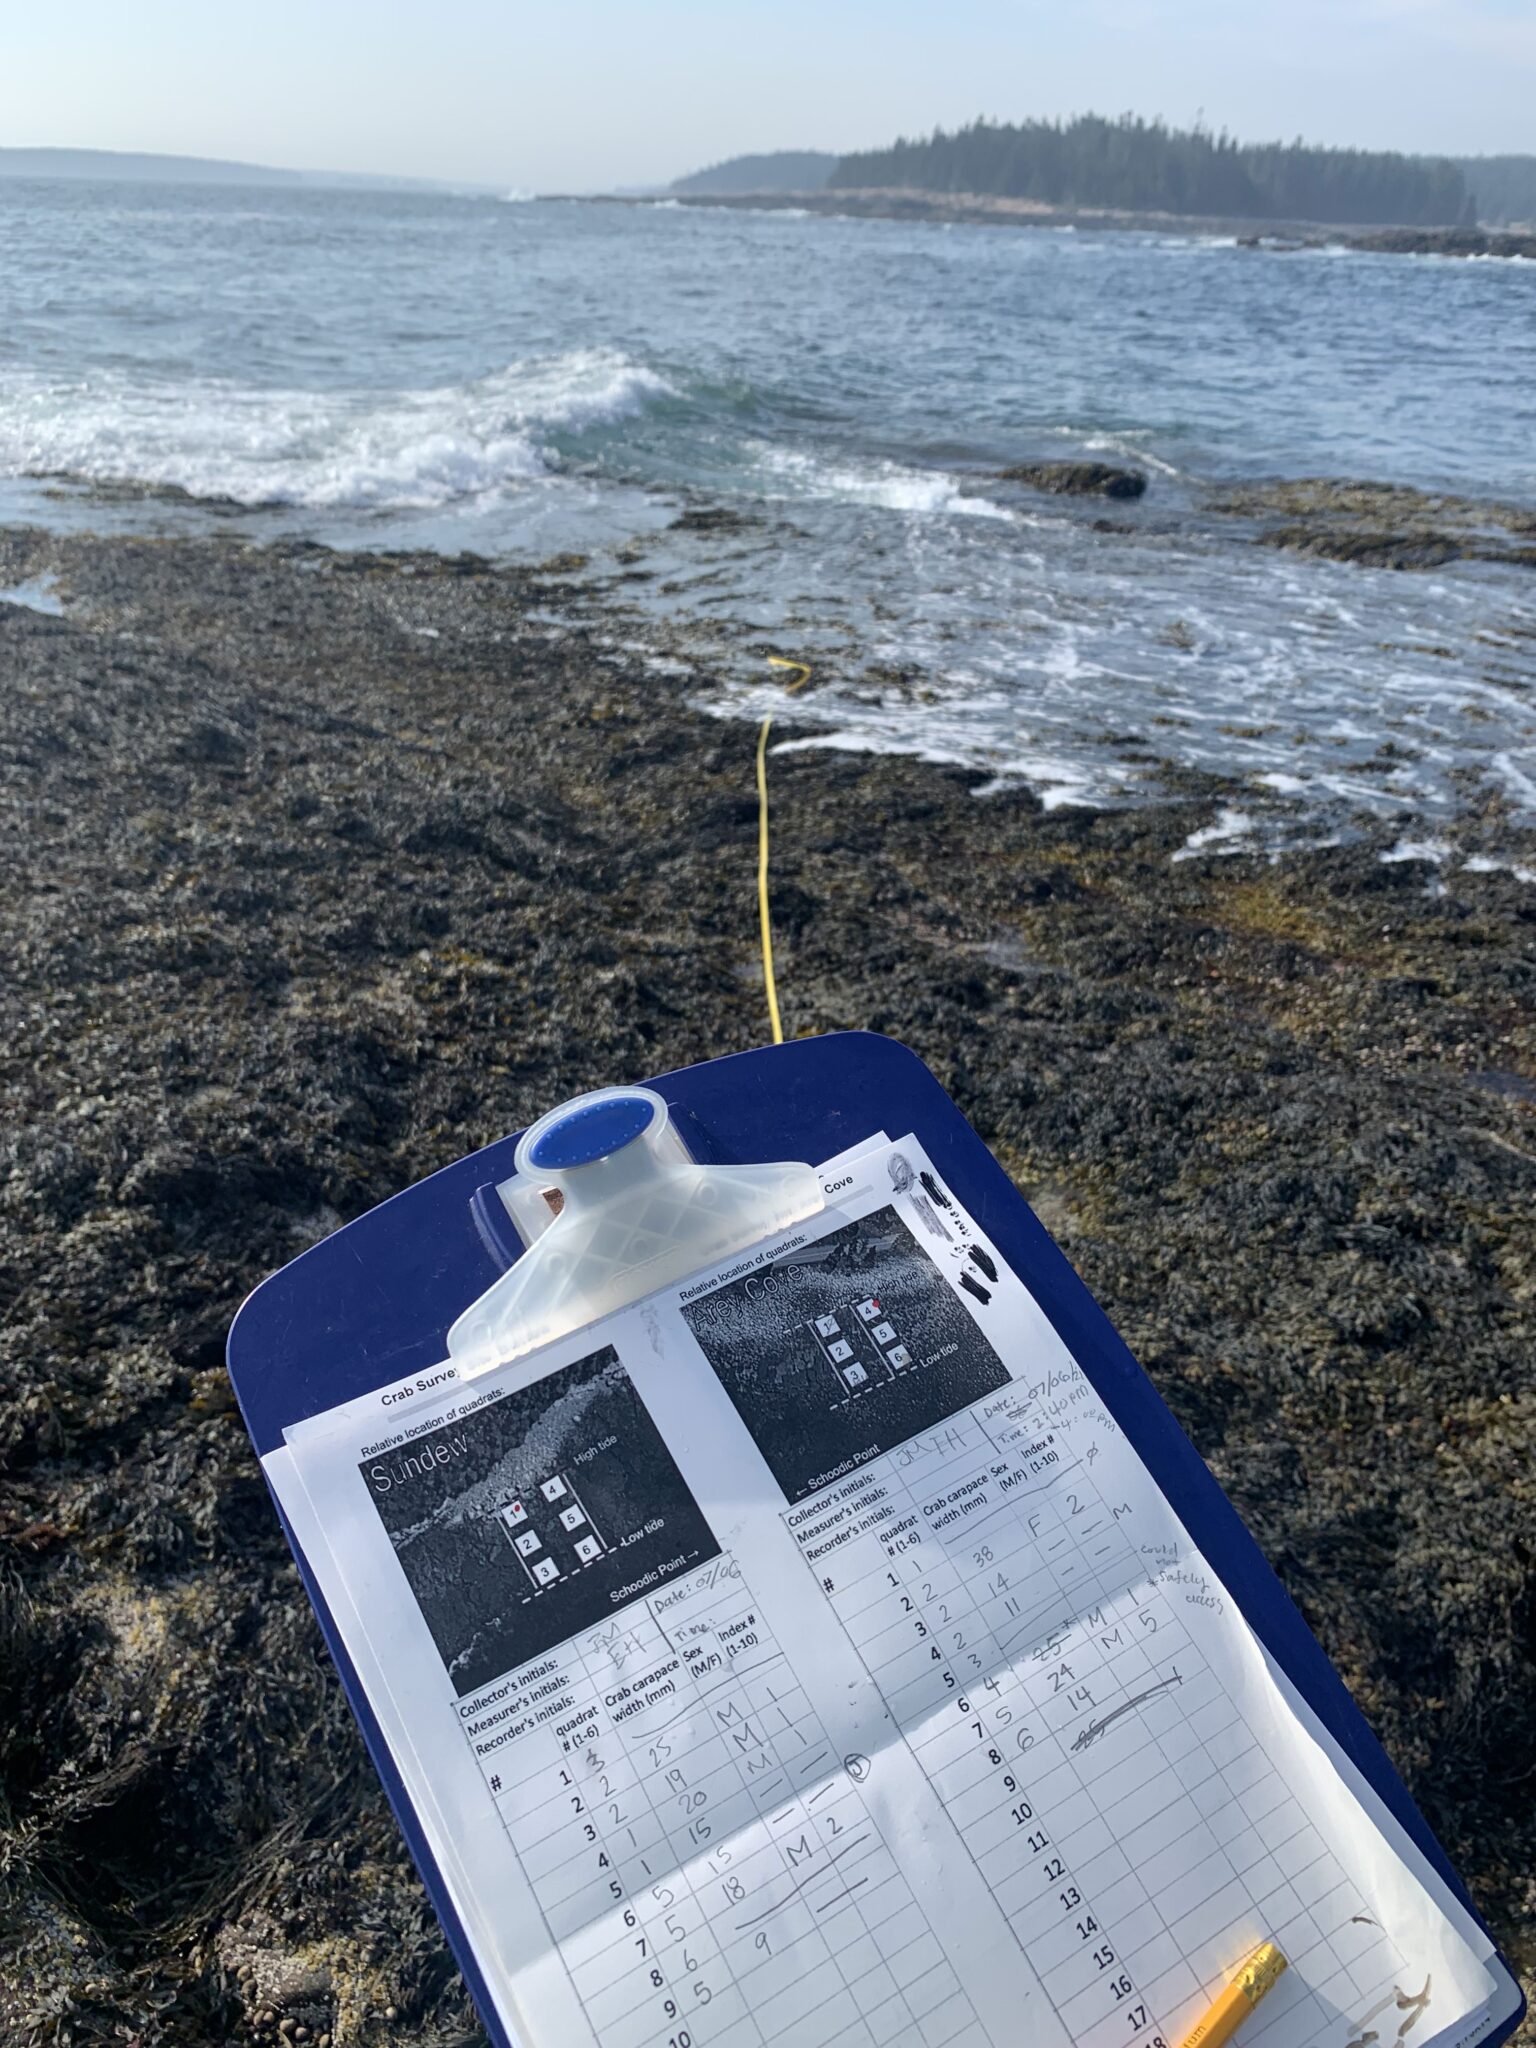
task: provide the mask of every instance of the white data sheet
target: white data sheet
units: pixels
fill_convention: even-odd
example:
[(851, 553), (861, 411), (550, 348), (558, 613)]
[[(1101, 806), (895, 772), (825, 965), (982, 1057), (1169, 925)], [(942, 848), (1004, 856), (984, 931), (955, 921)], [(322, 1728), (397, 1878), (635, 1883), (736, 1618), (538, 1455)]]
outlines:
[(804, 1226), (461, 1390), (448, 1366), (301, 1424), (266, 1465), (337, 1619), (504, 2021), (531, 2048), (1017, 2048), (1173, 2048), (1258, 1942), (1275, 1940), (1291, 1967), (1245, 2028), (1241, 2048), (1358, 2048), (1476, 2041), (1516, 2003), (1485, 1937), (1290, 1690), (1029, 1294), (910, 1140), (877, 1143), (823, 1170), (829, 1209)]

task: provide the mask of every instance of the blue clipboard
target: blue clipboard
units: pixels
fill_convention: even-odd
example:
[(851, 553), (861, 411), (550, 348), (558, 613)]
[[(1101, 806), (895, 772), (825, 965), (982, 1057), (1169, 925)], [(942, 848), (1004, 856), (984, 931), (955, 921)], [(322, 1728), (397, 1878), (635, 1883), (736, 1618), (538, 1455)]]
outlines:
[[(906, 1047), (873, 1033), (847, 1032), (734, 1055), (652, 1080), (700, 1162), (745, 1163), (797, 1158), (816, 1164), (876, 1134), (915, 1135), (946, 1182), (1027, 1286), (1272, 1657), (1425, 1856), (1477, 1917), (1461, 1882), (1329, 1661), (1218, 1484), (1088, 1290), (927, 1066)], [(241, 1307), (228, 1340), (228, 1370), (258, 1454), (280, 1448), (285, 1427), (442, 1361), (451, 1323), (517, 1256), (517, 1239), (497, 1228), (485, 1191), (513, 1173), (517, 1132), (410, 1187), (322, 1241), (259, 1286)], [(484, 2023), (497, 2048), (525, 2048), (500, 2027), (475, 1958), (330, 1611), (281, 1509), (287, 1538), (376, 1768)], [(1480, 2048), (1498, 2048), (1526, 2016), (1523, 1998), (1514, 2015), (1484, 2035)], [(1493, 1958), (1518, 1983), (1501, 1953)]]

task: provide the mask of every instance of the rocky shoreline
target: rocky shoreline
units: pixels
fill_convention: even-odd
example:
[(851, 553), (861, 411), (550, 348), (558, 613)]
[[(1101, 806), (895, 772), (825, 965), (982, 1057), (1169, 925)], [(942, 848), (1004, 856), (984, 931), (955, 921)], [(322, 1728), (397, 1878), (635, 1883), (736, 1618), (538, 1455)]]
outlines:
[(976, 225), (1153, 232), (1234, 237), (1243, 247), (1279, 253), (1328, 246), (1381, 253), (1536, 259), (1536, 232), (1479, 228), (1352, 227), (1305, 222), (1254, 221), (1250, 218), (1057, 206), (1035, 201), (980, 194), (849, 188), (833, 190), (723, 194), (668, 194), (662, 199), (630, 195), (548, 195), (564, 199), (640, 205), (662, 204), (810, 214), (827, 217), (895, 219)]
[[(326, 1661), (222, 1371), (223, 1335), (245, 1291), (334, 1225), (585, 1085), (648, 1075), (759, 1041), (766, 1032), (754, 922), (752, 728), (695, 709), (699, 685), (622, 646), (601, 601), (559, 570), (500, 570), (475, 557), (335, 555), (310, 544), (72, 537), (0, 532), (0, 585), (51, 588), (60, 614), (0, 602), (0, 824), (6, 860), (0, 1280), (0, 2037), (18, 2044), (473, 2043), (481, 2036)], [(774, 916), (787, 1028), (796, 1033), (863, 1025), (902, 1038), (930, 1061), (1091, 1284), (1256, 1532), (1527, 1978), (1536, 1970), (1536, 1820), (1527, 1779), (1536, 1736), (1536, 1232), (1536, 889), (1507, 870), (1390, 859), (1382, 833), (1288, 857), (1176, 858), (1237, 793), (1187, 775), (1167, 802), (1133, 811), (1044, 810), (1023, 792), (978, 799), (978, 776), (895, 758), (806, 751), (774, 759)], [(1466, 816), (1536, 867), (1536, 836), (1476, 811)], [(1234, 507), (1294, 523), (1338, 508)], [(801, 736), (817, 730), (815, 687), (798, 708)]]
[(1536, 515), (1524, 507), (1395, 485), (1322, 478), (1298, 478), (1231, 485), (1211, 490), (1207, 502), (1213, 512), (1247, 521), (1258, 544), (1369, 568), (1428, 571), (1460, 560), (1488, 562), (1527, 569), (1536, 568)]

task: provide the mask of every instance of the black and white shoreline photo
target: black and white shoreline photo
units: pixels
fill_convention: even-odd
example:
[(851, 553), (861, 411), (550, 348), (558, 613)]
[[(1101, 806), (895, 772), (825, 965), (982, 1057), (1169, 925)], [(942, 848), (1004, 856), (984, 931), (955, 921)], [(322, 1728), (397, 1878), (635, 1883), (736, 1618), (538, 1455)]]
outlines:
[(457, 1694), (463, 1696), (617, 1611), (625, 1588), (643, 1580), (651, 1590), (718, 1554), (719, 1547), (614, 1350), (610, 1346), (387, 1453), (361, 1462), (359, 1470)]
[(791, 1504), (1007, 1383), (1009, 1375), (994, 1349), (894, 1208), (887, 1205), (775, 1266), (732, 1282), (682, 1309), (685, 1319)]

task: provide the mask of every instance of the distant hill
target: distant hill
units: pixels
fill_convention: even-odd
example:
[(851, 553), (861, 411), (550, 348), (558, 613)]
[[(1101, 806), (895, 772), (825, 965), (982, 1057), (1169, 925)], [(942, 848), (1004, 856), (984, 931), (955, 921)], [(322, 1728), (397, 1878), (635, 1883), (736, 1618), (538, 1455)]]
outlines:
[(1043, 121), (1009, 124), (978, 120), (967, 128), (842, 157), (828, 181), (830, 188), (905, 188), (931, 192), (1005, 196), (1057, 205), (1345, 225), (1454, 226), (1470, 220), (1473, 212), (1462, 170), (1450, 160), (1292, 144), (1248, 144), (1205, 130), (1181, 131), (1128, 115), (1115, 120), (1086, 115), (1066, 123)]
[(818, 191), (825, 187), (840, 162), (836, 154), (814, 151), (780, 151), (763, 154), (750, 154), (732, 158), (674, 181), (669, 190), (680, 195), (735, 195), (754, 192)]
[(228, 161), (153, 154), (60, 148), (0, 148), (0, 176), (84, 179), (127, 179), (152, 182), (255, 182), (292, 184), (303, 182), (303, 173)]
[(1536, 155), (1505, 155), (1455, 159), (1474, 200), (1477, 221), (1492, 226), (1536, 224)]
[(439, 190), (454, 189), (432, 181), (363, 173), (298, 171), (225, 160), (158, 154), (60, 148), (0, 148), (0, 178), (11, 177), (205, 184), (209, 183), (370, 187), (382, 189)]

